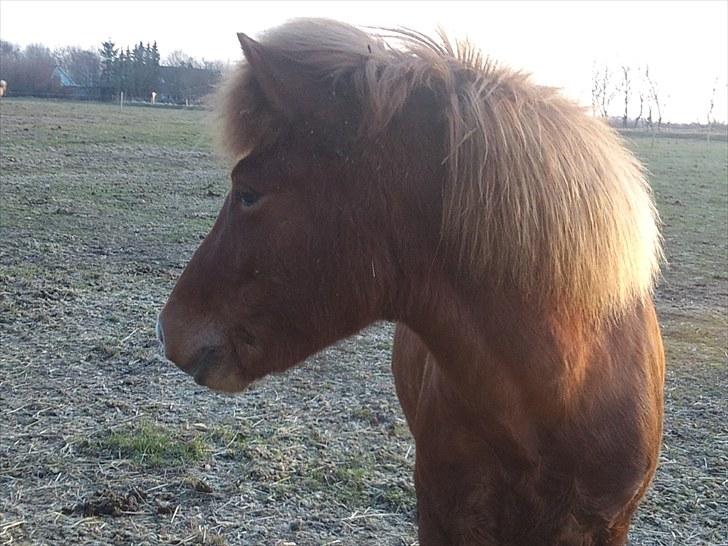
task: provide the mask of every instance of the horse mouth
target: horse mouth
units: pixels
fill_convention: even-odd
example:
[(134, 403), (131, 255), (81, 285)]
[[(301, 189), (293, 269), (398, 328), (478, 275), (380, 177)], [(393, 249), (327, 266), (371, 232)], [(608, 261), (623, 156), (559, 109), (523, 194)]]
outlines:
[(189, 365), (184, 366), (177, 364), (181, 369), (193, 377), (198, 384), (205, 385), (205, 377), (209, 375), (213, 369), (219, 365), (225, 355), (221, 346), (213, 346), (200, 349), (193, 357)]
[(176, 364), (181, 369), (192, 377), (196, 383), (214, 390), (224, 392), (239, 392), (245, 389), (253, 380), (243, 374), (237, 362), (232, 362), (225, 347), (221, 346), (211, 346), (200, 349), (194, 356), (187, 365)]

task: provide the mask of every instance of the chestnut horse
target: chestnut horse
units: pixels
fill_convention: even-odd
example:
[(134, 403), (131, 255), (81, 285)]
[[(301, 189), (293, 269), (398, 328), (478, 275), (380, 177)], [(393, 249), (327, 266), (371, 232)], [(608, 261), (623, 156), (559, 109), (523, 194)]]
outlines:
[(258, 41), (239, 34), (245, 60), (222, 88), (219, 106), (222, 143), (235, 161), (230, 189), (215, 224), (185, 269), (161, 314), (157, 328), (168, 358), (202, 384), (221, 391), (240, 391), (259, 377), (288, 369), (314, 353), (378, 320), (396, 321), (393, 366), (396, 388), (416, 445), (415, 479), (421, 545), (624, 545), (631, 518), (655, 471), (661, 439), (664, 367), (662, 343), (651, 294), (662, 256), (656, 214), (642, 168), (611, 129), (551, 89), (534, 85), (527, 76), (493, 64), (467, 44), (435, 40), (411, 31), (390, 32), (396, 44), (336, 21), (304, 19), (275, 28)]

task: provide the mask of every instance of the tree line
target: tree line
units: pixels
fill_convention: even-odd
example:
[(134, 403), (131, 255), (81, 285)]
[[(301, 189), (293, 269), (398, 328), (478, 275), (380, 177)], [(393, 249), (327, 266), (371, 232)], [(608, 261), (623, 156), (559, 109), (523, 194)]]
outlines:
[[(226, 66), (221, 62), (196, 59), (180, 50), (175, 50), (162, 61), (156, 41), (145, 44), (141, 41), (132, 47), (120, 47), (110, 40), (103, 42), (97, 51), (76, 47), (64, 47), (52, 50), (41, 44), (31, 44), (22, 49), (14, 44), (0, 39), (0, 79), (8, 81), (10, 94), (53, 95), (58, 92), (58, 83), (52, 76), (55, 68), (60, 67), (78, 86), (98, 90), (93, 98), (114, 98), (121, 94), (130, 99), (149, 100), (152, 92), (163, 93), (159, 100), (183, 102), (202, 97), (217, 80)], [(621, 65), (616, 68), (594, 64), (591, 94), (593, 115), (608, 118), (615, 100), (621, 104), (621, 126), (626, 127), (642, 127), (659, 131), (665, 118), (666, 96), (649, 65), (639, 66)], [(705, 117), (701, 116), (709, 128), (717, 122), (713, 117), (717, 85), (717, 79), (710, 94), (706, 96)]]
[[(11, 94), (52, 95), (58, 91), (59, 82), (52, 76), (56, 67), (60, 67), (79, 87), (99, 89), (106, 98), (118, 97), (121, 92), (130, 99), (148, 100), (153, 91), (159, 92), (162, 86), (169, 96), (177, 99), (197, 93), (204, 94), (206, 83), (215, 79), (211, 74), (223, 72), (223, 63), (196, 59), (177, 49), (162, 62), (156, 41), (151, 43), (140, 42), (133, 46), (120, 47), (110, 40), (103, 42), (98, 50), (85, 49), (77, 47), (64, 47), (53, 50), (41, 44), (32, 44), (22, 48), (9, 42), (0, 40), (0, 79), (7, 80)], [(166, 77), (162, 77), (164, 69), (170, 67), (175, 69), (168, 72)], [(209, 74), (195, 74), (201, 70)]]
[(615, 70), (608, 65), (600, 66), (595, 65), (592, 77), (592, 110), (594, 114), (605, 118), (609, 117), (610, 106), (618, 96), (622, 105), (621, 124), (623, 128), (644, 126), (650, 129), (660, 129), (662, 125), (665, 103), (658, 81), (650, 73), (649, 65), (635, 68), (628, 65), (620, 65), (619, 69)]
[[(620, 105), (620, 114), (618, 123), (624, 128), (645, 128), (651, 131), (660, 131), (665, 119), (665, 111), (668, 104), (667, 95), (648, 63), (642, 66), (619, 65), (617, 69), (608, 65), (599, 65), (595, 64), (593, 69), (591, 94), (592, 102), (592, 111), (595, 116), (607, 118), (615, 111), (612, 106), (616, 100)], [(718, 78), (715, 78), (710, 91), (705, 93), (704, 114), (698, 117), (700, 123), (706, 125), (709, 132), (717, 123), (714, 114)]]

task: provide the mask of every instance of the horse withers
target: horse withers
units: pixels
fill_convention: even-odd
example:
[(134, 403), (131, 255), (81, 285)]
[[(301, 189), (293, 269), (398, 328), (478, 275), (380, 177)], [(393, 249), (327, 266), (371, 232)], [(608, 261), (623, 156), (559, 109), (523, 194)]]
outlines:
[(167, 357), (205, 386), (222, 391), (239, 391), (268, 373), (284, 371), (331, 344), (379, 320), (398, 322), (392, 355), (396, 389), (416, 444), (415, 480), (421, 545), (624, 545), (633, 514), (655, 471), (661, 438), (664, 370), (663, 350), (651, 294), (661, 257), (655, 209), (642, 169), (612, 130), (551, 89), (532, 84), (527, 76), (493, 64), (468, 44), (437, 40), (409, 31), (394, 32), (395, 46), (351, 26), (327, 20), (304, 19), (273, 29), (259, 41), (239, 35), (246, 61), (230, 77), (220, 93), (221, 144), (234, 160), (230, 189), (215, 224), (188, 264), (160, 315), (158, 327)]

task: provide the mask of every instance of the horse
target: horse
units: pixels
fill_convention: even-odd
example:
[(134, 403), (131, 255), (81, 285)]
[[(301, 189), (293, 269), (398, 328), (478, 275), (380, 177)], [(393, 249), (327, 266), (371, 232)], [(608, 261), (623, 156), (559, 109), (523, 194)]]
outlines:
[(258, 39), (238, 34), (244, 58), (218, 92), (219, 143), (231, 160), (231, 187), (213, 227), (189, 261), (159, 316), (156, 329), (167, 357), (202, 386), (237, 393), (259, 378), (288, 369), (326, 347), (378, 321), (396, 322), (392, 367), (397, 394), (415, 443), (414, 475), (420, 545), (613, 546), (626, 544), (630, 521), (656, 470), (662, 433), (664, 353), (652, 295), (662, 259), (659, 220), (644, 170), (613, 130), (553, 89), (536, 85), (528, 75), (494, 63), (468, 42), (431, 37), (408, 29), (371, 31), (329, 20), (301, 18), (272, 29)]

